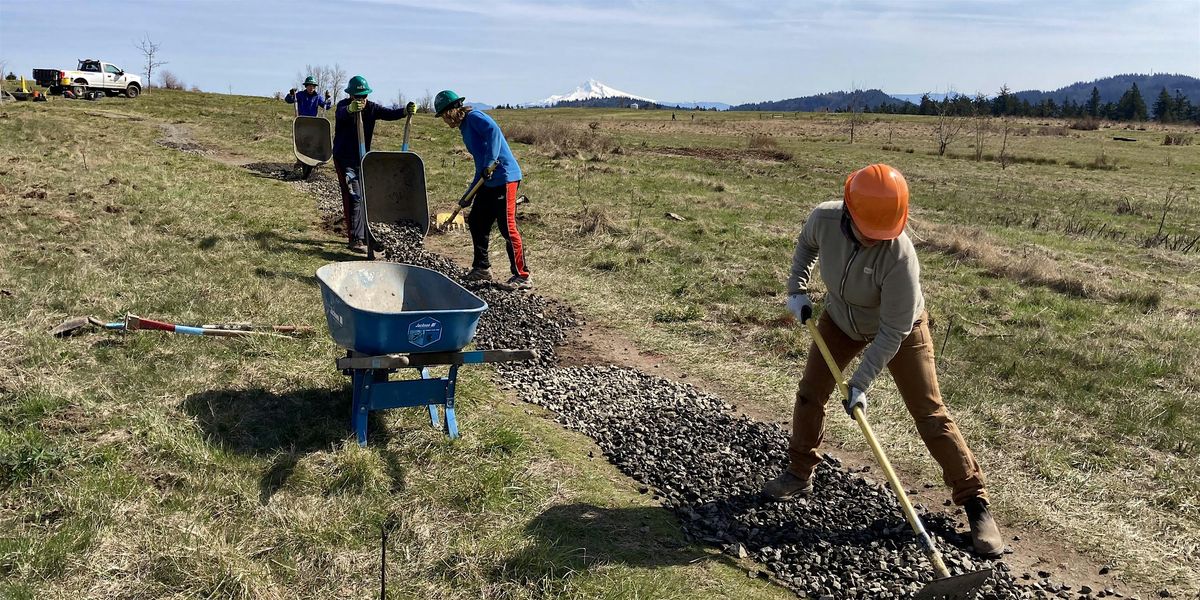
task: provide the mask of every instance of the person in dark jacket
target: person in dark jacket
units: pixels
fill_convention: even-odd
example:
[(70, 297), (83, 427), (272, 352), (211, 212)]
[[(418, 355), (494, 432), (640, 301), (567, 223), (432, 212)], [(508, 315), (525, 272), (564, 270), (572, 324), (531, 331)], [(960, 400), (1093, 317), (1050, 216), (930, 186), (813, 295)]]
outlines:
[(369, 151), (376, 120), (395, 121), (415, 112), (415, 104), (411, 102), (400, 108), (389, 108), (369, 101), (368, 96), (372, 90), (363, 76), (353, 76), (345, 90), (349, 97), (338, 102), (336, 110), (335, 129), (333, 148), (333, 160), (338, 176), (343, 202), (345, 225), (349, 240), (348, 248), (355, 252), (366, 253), (367, 228), (359, 182), (360, 158), (356, 118), (361, 115), (363, 126), (365, 151)]
[[(512, 276), (506, 284), (512, 289), (528, 289), (532, 287), (529, 270), (526, 264), (523, 240), (517, 229), (515, 216), (517, 193), (522, 177), (520, 168), (501, 130), (495, 121), (485, 113), (464, 105), (465, 98), (450, 90), (444, 90), (435, 97), (434, 107), (437, 115), (450, 127), (459, 129), (467, 149), (474, 158), (474, 177), (468, 190), (482, 178), (484, 182), (474, 198), (464, 197), (459, 204), (465, 208), (474, 202), (474, 206), (467, 218), (474, 248), (472, 270), (466, 275), (467, 280), (490, 281), (489, 241), (493, 224), (497, 225), (506, 244)], [(489, 177), (486, 172), (494, 163), (496, 167)]]
[(305, 89), (302, 93), (297, 93), (296, 87), (291, 89), (284, 99), (288, 104), (297, 104), (297, 114), (301, 116), (318, 117), (318, 108), (331, 109), (332, 103), (330, 92), (326, 91), (323, 98), (317, 91), (317, 84), (313, 76), (308, 76), (305, 80), (303, 85)]

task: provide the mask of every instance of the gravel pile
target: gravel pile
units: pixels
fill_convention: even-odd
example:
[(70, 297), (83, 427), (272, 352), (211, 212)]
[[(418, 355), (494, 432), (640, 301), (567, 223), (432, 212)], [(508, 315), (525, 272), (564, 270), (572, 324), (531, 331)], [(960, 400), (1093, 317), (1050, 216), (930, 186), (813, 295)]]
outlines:
[[(538, 362), (498, 364), (504, 382), (526, 401), (545, 407), (565, 426), (592, 437), (610, 461), (678, 516), (689, 535), (739, 558), (751, 557), (766, 569), (748, 571), (748, 576), (769, 576), (803, 597), (830, 599), (876, 599), (909, 598), (931, 578), (930, 567), (890, 491), (847, 471), (831, 456), (817, 468), (813, 498), (770, 504), (757, 495), (762, 483), (785, 467), (787, 433), (775, 425), (735, 415), (729, 403), (695, 388), (620, 366), (557, 367), (555, 351), (578, 321), (568, 308), (528, 292), (517, 292), (462, 281), (464, 271), (447, 258), (424, 250), (420, 229), (412, 226), (373, 227), (386, 259), (434, 269), (473, 289), (490, 307), (481, 319), (475, 341), (478, 348), (537, 348), (543, 355)], [(981, 599), (1054, 598), (1103, 598), (1112, 594), (1050, 582), (1050, 573), (1011, 575), (1003, 562), (983, 560), (968, 553), (969, 539), (956, 533), (955, 521), (941, 513), (924, 513), (923, 517), (954, 575), (992, 566), (996, 574), (977, 596)]]

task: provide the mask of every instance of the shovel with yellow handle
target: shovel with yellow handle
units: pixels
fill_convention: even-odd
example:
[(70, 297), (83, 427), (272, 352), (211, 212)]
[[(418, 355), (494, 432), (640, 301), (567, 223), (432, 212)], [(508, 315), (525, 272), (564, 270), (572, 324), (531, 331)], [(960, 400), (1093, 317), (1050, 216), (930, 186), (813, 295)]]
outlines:
[[(867, 441), (875, 458), (885, 473), (889, 483), (897, 498), (907, 520), (920, 541), (935, 572), (935, 579), (929, 583), (914, 596), (914, 600), (968, 600), (975, 597), (975, 593), (992, 575), (991, 568), (955, 576), (951, 575), (941, 555), (909, 500), (905, 491), (888, 458), (873, 432), (862, 406), (855, 405), (852, 415)], [(835, 379), (839, 393), (844, 398), (849, 398), (849, 390), (842, 372), (833, 357), (818, 329), (810, 306), (804, 306), (801, 312), (802, 319)]]
[(489, 179), (499, 165), (499, 158), (487, 167), (482, 176), (464, 195), (454, 210), (449, 213), (438, 213), (435, 218), (435, 227), (437, 232), (442, 233), (450, 229), (453, 224), (454, 228), (465, 226), (465, 221), (459, 213), (468, 205), (483, 185), (485, 181)]

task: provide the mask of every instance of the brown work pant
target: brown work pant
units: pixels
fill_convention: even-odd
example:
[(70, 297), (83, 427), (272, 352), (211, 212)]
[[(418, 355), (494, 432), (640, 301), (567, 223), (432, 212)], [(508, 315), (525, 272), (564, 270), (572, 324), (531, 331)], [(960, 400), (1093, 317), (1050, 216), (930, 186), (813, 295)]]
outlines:
[[(953, 501), (960, 505), (974, 497), (986, 498), (984, 475), (942, 401), (937, 380), (932, 337), (929, 330), (927, 313), (923, 313), (908, 336), (887, 366), (925, 444), (942, 469), (945, 483), (953, 489)], [(837, 383), (815, 343), (810, 348), (803, 376), (798, 387), (792, 423), (793, 431), (789, 446), (790, 463), (789, 470), (802, 479), (809, 479), (821, 458), (817, 451), (823, 439), (826, 403)], [(825, 312), (819, 319), (817, 326), (834, 359), (843, 371), (848, 363), (864, 349), (868, 342), (855, 340), (846, 335)]]

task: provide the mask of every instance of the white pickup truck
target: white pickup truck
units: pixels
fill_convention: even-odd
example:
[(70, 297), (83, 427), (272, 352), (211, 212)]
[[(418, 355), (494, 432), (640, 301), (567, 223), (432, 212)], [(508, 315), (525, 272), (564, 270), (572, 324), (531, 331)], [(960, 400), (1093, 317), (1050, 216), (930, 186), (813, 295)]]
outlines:
[(143, 84), (140, 76), (127, 73), (116, 65), (106, 62), (90, 59), (80, 59), (77, 70), (67, 71), (56, 69), (33, 69), (34, 79), (38, 84), (49, 88), (48, 93), (57, 96), (64, 89), (69, 89), (77, 97), (81, 97), (86, 91), (101, 91), (111, 95), (124, 92), (127, 97), (134, 98), (140, 94)]

